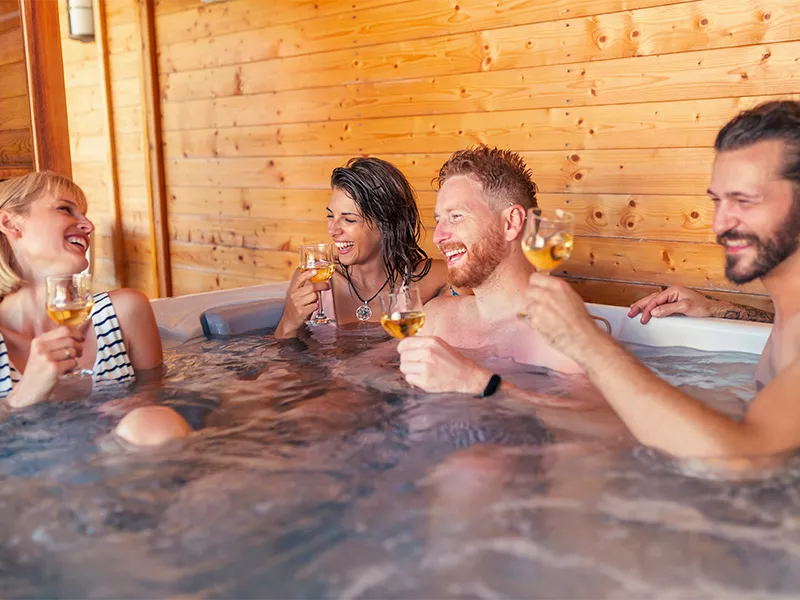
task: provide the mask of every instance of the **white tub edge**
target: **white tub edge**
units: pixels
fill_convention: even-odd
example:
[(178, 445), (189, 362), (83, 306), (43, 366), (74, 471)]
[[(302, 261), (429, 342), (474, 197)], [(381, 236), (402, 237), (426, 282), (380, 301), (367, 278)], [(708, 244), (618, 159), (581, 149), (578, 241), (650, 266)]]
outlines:
[[(620, 341), (653, 346), (684, 346), (707, 351), (737, 351), (757, 354), (761, 353), (771, 332), (772, 325), (719, 319), (705, 319), (681, 317), (669, 317), (662, 319), (654, 319), (646, 325), (641, 324), (638, 317), (631, 319), (627, 317), (628, 308), (587, 303), (587, 309), (593, 314), (608, 320), (612, 328), (612, 335)], [(200, 315), (207, 309), (218, 306), (252, 302), (261, 299), (284, 298), (289, 282), (280, 282), (221, 291), (216, 291), (155, 300), (151, 303), (163, 338), (169, 345), (201, 336)]]

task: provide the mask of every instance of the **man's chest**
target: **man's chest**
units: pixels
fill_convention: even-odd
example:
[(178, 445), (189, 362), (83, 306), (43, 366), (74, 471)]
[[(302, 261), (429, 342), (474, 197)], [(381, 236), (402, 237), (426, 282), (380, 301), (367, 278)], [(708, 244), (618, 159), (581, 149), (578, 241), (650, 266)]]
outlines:
[(537, 346), (533, 332), (523, 321), (514, 318), (489, 324), (481, 324), (476, 317), (465, 316), (455, 320), (449, 320), (442, 329), (437, 328), (436, 335), (455, 348), (482, 350), (495, 357), (512, 359), (520, 363), (534, 363)]

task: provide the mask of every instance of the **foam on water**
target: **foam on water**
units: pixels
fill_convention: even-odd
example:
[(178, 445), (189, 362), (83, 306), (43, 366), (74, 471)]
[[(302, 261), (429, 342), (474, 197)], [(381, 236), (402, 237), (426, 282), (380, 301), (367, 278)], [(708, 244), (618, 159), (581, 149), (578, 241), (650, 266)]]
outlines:
[[(337, 336), (329, 327), (307, 340), (278, 342), (266, 335), (193, 342), (167, 354), (168, 375), (160, 384), (97, 392), (78, 401), (54, 402), (7, 416), (0, 428), (3, 455), (0, 461), (0, 597), (385, 597), (568, 597), (572, 598), (711, 597), (792, 597), (800, 591), (800, 504), (797, 466), (786, 458), (769, 465), (769, 477), (748, 481), (721, 481), (686, 476), (680, 464), (636, 446), (611, 411), (576, 412), (532, 407), (501, 397), (489, 401), (457, 395), (428, 395), (409, 388), (397, 370), (396, 342), (357, 332)], [(636, 347), (632, 349), (662, 377), (733, 415), (741, 415), (754, 390), (752, 379), (757, 356)], [(125, 411), (146, 401), (180, 406), (204, 425), (188, 441), (150, 452), (130, 452), (111, 443), (107, 435)], [(510, 380), (566, 397), (580, 380), (483, 356)]]

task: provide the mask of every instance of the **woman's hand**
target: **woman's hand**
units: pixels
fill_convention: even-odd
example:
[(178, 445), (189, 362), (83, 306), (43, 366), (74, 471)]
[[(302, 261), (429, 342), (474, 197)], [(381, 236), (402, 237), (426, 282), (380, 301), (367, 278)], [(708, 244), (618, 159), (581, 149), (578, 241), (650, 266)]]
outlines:
[(310, 280), (317, 274), (316, 270), (301, 271), (299, 268), (295, 273), (289, 286), (282, 316), (275, 333), (276, 338), (283, 338), (294, 337), (297, 332), (318, 308), (318, 297), (317, 292), (331, 289), (329, 282), (313, 284)]
[(28, 358), (22, 378), (6, 399), (9, 406), (16, 408), (28, 406), (46, 400), (57, 384), (59, 377), (73, 370), (77, 365), (77, 359), (82, 356), (84, 337), (84, 329), (76, 329), (63, 326), (38, 336), (32, 340)]

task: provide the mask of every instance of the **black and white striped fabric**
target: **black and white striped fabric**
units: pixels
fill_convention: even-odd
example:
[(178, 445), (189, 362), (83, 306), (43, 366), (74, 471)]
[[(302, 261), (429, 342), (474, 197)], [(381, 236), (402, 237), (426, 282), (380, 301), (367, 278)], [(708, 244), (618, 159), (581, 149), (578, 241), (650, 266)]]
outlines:
[[(133, 380), (135, 374), (124, 343), (114, 307), (108, 294), (104, 292), (94, 296), (94, 306), (91, 313), (91, 317), (97, 340), (97, 354), (93, 369), (93, 380), (97, 383), (128, 382)], [(8, 356), (8, 352), (4, 338), (0, 333), (0, 400), (11, 392), (13, 385), (21, 380), (21, 375), (11, 363)]]

